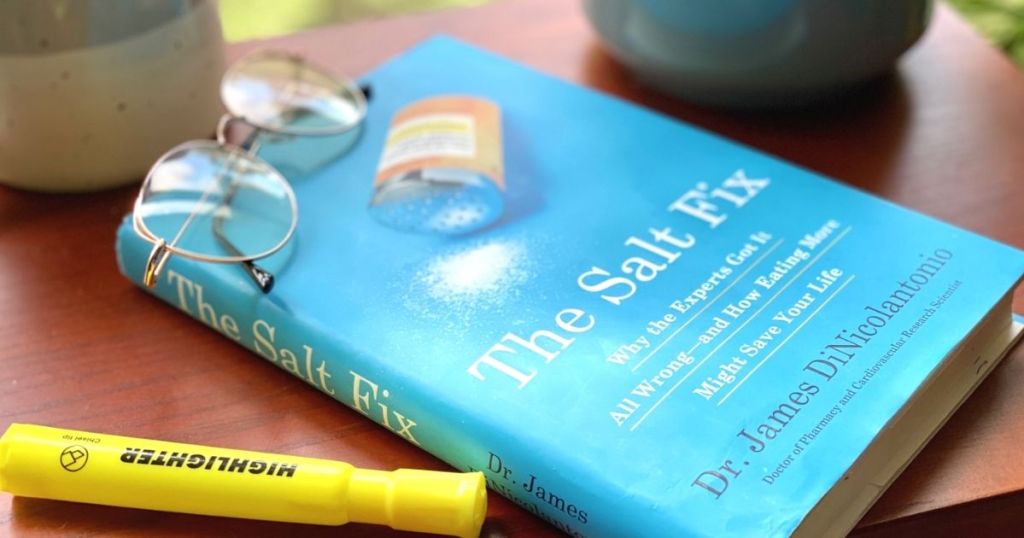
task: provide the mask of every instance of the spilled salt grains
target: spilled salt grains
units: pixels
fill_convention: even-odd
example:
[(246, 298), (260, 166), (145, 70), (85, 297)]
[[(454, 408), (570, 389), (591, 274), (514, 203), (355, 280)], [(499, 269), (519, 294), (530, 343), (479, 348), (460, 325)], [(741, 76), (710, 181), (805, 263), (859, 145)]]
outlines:
[(504, 303), (505, 297), (530, 277), (527, 263), (526, 248), (516, 241), (496, 240), (471, 247), (461, 251), (433, 259), (417, 276), (416, 280), (430, 298), (451, 307), (470, 307), (480, 303), (495, 305)]

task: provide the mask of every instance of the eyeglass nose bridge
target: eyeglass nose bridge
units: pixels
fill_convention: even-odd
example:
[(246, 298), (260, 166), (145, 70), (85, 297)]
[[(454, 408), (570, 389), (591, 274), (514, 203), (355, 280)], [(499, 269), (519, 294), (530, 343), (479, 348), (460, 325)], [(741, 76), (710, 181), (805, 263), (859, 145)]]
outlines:
[(219, 118), (216, 130), (216, 139), (218, 144), (222, 146), (232, 145), (227, 139), (228, 130), (232, 123), (241, 123), (252, 127), (252, 131), (241, 144), (236, 145), (245, 152), (248, 156), (252, 157), (256, 155), (260, 148), (261, 144), (259, 136), (263, 129), (241, 117), (236, 116), (230, 113), (226, 113)]

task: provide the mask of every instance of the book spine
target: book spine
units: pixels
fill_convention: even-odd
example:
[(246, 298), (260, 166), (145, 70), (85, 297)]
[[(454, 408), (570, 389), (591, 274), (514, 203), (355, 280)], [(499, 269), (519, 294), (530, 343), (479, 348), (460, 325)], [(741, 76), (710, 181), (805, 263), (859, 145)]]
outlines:
[[(666, 523), (651, 525), (645, 533), (621, 501), (612, 507), (606, 495), (617, 487), (603, 483), (600, 474), (568, 453), (546, 445), (544, 439), (531, 439), (528, 431), (499, 431), (487, 420), (486, 409), (471, 410), (479, 404), (446, 399), (437, 388), (427, 387), (402, 375), (400, 370), (338, 338), (312, 320), (301, 319), (258, 290), (237, 266), (197, 263), (172, 257), (151, 293), (190, 316), (419, 447), (463, 471), (484, 471), (489, 487), (570, 536), (657, 535)], [(141, 271), (151, 247), (135, 235), (127, 221), (119, 230), (116, 248), (120, 270), (129, 280), (143, 288)], [(510, 478), (509, 472), (513, 466), (521, 480)]]

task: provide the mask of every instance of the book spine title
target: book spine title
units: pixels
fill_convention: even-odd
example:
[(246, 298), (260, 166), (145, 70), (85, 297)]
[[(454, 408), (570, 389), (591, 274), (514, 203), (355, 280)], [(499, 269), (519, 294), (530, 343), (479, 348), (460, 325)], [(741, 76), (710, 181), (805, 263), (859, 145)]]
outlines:
[(344, 361), (328, 359), (336, 354), (317, 349), (309, 343), (301, 339), (300, 335), (310, 331), (296, 328), (293, 323), (278, 316), (246, 314), (242, 308), (228, 309), (226, 305), (238, 304), (237, 300), (226, 297), (211, 296), (211, 288), (172, 269), (166, 272), (165, 285), (158, 289), (158, 295), (178, 308), (228, 338), (246, 347), (270, 362), (377, 422), (389, 430), (417, 446), (422, 446), (417, 434), (420, 423), (389, 401), (395, 396), (387, 385), (354, 365), (345, 368)]

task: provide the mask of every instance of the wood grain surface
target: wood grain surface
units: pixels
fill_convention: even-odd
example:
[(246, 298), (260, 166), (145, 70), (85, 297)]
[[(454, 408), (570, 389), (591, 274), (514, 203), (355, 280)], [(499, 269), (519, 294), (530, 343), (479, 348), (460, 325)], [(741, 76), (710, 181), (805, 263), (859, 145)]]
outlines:
[[(113, 250), (114, 232), (134, 196), (134, 188), (84, 195), (40, 195), (0, 187), (0, 429), (12, 422), (29, 422), (127, 435), (347, 460), (359, 466), (446, 468), (435, 459), (134, 287), (117, 273)], [(431, 34), (444, 32), (511, 57), (549, 73), (673, 115), (941, 219), (1019, 247), (1024, 245), (1024, 75), (948, 10), (940, 8), (926, 37), (903, 58), (896, 73), (856, 92), (809, 110), (753, 113), (703, 109), (663, 96), (638, 84), (606, 54), (587, 25), (577, 0), (509, 0), (482, 7), (327, 28), (272, 41), (232, 46), (230, 55), (265, 46), (292, 49), (339, 71), (358, 74)], [(1018, 348), (937, 435), (855, 531), (866, 536), (933, 535), (1015, 535), (1024, 507), (1024, 352)], [(0, 536), (273, 536), (277, 535), (412, 536), (360, 524), (337, 529), (172, 514), (0, 496)], [(555, 536), (555, 530), (496, 495), (492, 495), (485, 537)]]

